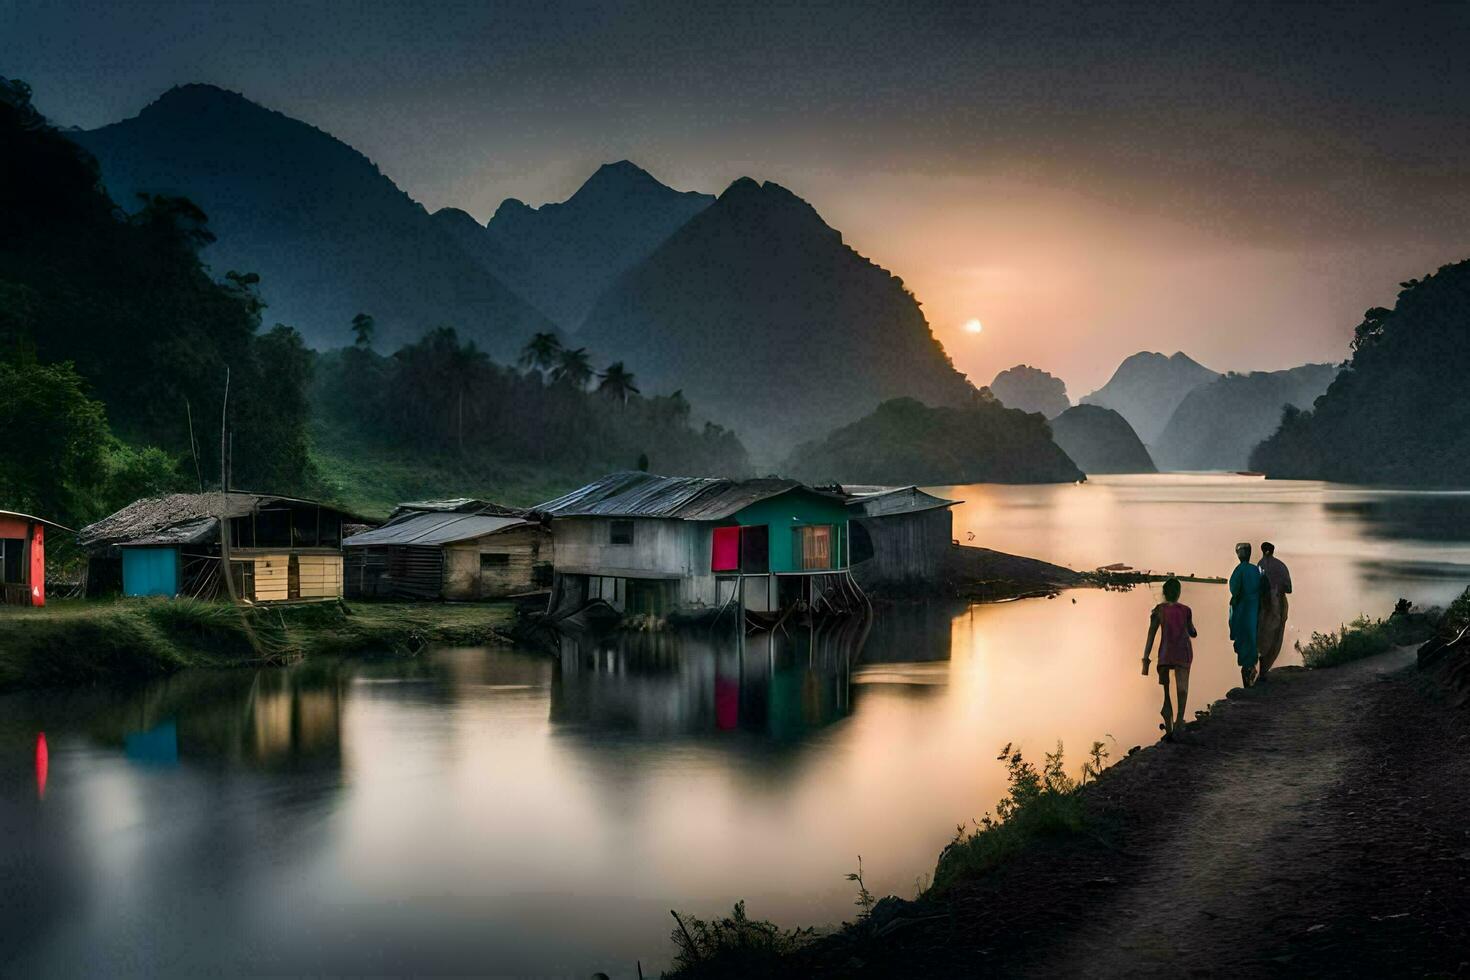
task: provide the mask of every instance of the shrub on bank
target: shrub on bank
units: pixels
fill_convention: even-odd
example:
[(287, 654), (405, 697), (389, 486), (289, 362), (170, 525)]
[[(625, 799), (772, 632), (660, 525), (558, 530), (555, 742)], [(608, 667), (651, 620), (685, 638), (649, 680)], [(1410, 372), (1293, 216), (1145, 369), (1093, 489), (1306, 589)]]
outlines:
[[(1325, 633), (1315, 632), (1306, 644), (1296, 641), (1295, 646), (1307, 668), (1312, 669), (1332, 667), (1379, 654), (1401, 646), (1420, 643), (1434, 635), (1437, 615), (1397, 612), (1385, 620), (1361, 616), (1338, 630)], [(1467, 601), (1463, 595), (1457, 603)]]
[(997, 758), (1008, 766), (1009, 793), (997, 803), (995, 815), (986, 814), (970, 832), (959, 826), (954, 839), (941, 853), (934, 875), (933, 892), (940, 893), (959, 880), (988, 872), (1036, 839), (1080, 832), (1087, 821), (1079, 790), (1099, 774), (1108, 755), (1101, 742), (1094, 742), (1077, 780), (1065, 774), (1063, 746), (1059, 741), (1055, 753), (1047, 753), (1039, 769), (1008, 743)]

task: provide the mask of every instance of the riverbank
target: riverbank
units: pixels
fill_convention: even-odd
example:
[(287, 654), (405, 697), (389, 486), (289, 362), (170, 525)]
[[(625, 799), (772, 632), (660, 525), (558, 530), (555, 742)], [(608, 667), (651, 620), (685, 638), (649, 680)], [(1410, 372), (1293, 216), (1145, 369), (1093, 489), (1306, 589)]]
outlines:
[[(1461, 975), (1470, 941), (1470, 839), (1462, 818), (1470, 809), (1470, 716), (1450, 703), (1443, 688), (1415, 669), (1412, 646), (1324, 670), (1278, 669), (1264, 686), (1234, 691), (1189, 727), (1182, 742), (1142, 748), (1078, 793), (1083, 809), (1082, 830), (1031, 842), (992, 870), (913, 903), (885, 899), (867, 920), (762, 967), (764, 975), (795, 977), (970, 977), (978, 974), (1081, 977), (1215, 975)], [(690, 972), (690, 976), (732, 976), (736, 973)]]
[(41, 609), (0, 609), (0, 690), (141, 681), (189, 667), (251, 666), (283, 663), (315, 655), (370, 653), (410, 655), (430, 644), (476, 645), (509, 641), (515, 618), (515, 606), (507, 601), (473, 604), (333, 602), (246, 608), (191, 600), (129, 599), (110, 601), (60, 601)]

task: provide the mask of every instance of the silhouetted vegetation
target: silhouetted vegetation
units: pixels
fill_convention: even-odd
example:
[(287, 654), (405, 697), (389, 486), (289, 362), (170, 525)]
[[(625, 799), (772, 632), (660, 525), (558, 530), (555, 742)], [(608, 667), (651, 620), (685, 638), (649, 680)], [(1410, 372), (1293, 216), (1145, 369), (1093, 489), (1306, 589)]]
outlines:
[(1151, 473), (1157, 470), (1149, 452), (1125, 418), (1116, 411), (1097, 405), (1078, 405), (1065, 410), (1050, 421), (1054, 440), (1081, 469), (1088, 474), (1125, 473)]
[(1355, 330), (1351, 359), (1310, 411), (1284, 410), (1279, 428), (1253, 452), (1251, 466), (1273, 477), (1325, 479), (1342, 482), (1464, 486), (1470, 483), (1470, 400), (1463, 397), (1464, 380), (1470, 373), (1470, 264), (1470, 260), (1442, 267), (1436, 274), (1403, 283), (1394, 309), (1370, 308)]
[[(618, 362), (596, 373), (585, 350), (563, 348), (552, 335), (539, 334), (527, 344), (520, 371), (495, 363), (471, 342), (462, 342), (453, 329), (442, 328), (386, 357), (359, 345), (321, 354), (312, 397), (317, 439), (325, 460), (394, 459), (399, 469), (386, 475), (402, 499), (452, 489), (457, 493), (488, 492), (528, 504), (551, 495), (550, 480), (570, 485), (612, 469), (630, 469), (642, 463), (661, 473), (744, 475), (750, 470), (745, 452), (735, 434), (715, 424), (693, 425), (690, 406), (681, 393), (644, 397), (633, 373)], [(384, 501), (340, 480), (345, 462), (324, 463), (324, 479), (337, 498), (381, 506)]]
[(740, 978), (762, 975), (763, 971), (773, 968), (812, 940), (815, 931), (806, 927), (787, 931), (766, 920), (751, 920), (746, 916), (744, 901), (735, 903), (730, 916), (708, 920), (672, 912), (676, 924), (671, 936), (677, 950), (672, 971), (666, 977), (696, 976), (710, 980), (723, 977)]
[[(1435, 635), (1437, 626), (1446, 616), (1437, 609), (1414, 613), (1404, 601), (1404, 609), (1397, 610), (1386, 619), (1377, 619), (1362, 615), (1337, 630), (1324, 633), (1314, 631), (1308, 642), (1296, 641), (1295, 646), (1306, 667), (1316, 669), (1336, 666), (1382, 653), (1398, 647), (1422, 643)], [(1466, 592), (1452, 609), (1454, 615), (1459, 617), (1470, 593)]]
[(591, 308), (577, 340), (608, 359), (625, 358), (649, 387), (684, 387), (700, 413), (735, 427), (751, 450), (767, 456), (789, 452), (795, 443), (862, 416), (886, 398), (920, 395), (935, 404), (961, 404), (975, 389), (955, 370), (903, 281), (852, 250), (809, 204), (777, 184), (741, 178), (608, 288)]
[(1071, 406), (1064, 381), (1043, 370), (1024, 364), (999, 372), (989, 386), (991, 393), (1006, 407), (1040, 414), (1049, 419), (1059, 416)]
[(1084, 479), (1084, 474), (1052, 440), (1047, 422), (1038, 415), (1005, 408), (989, 396), (976, 396), (964, 407), (930, 407), (910, 398), (893, 399), (880, 405), (874, 413), (821, 439), (798, 447), (786, 464), (786, 470), (799, 478), (818, 483), (918, 484), (935, 485), (980, 482), (1015, 483), (1069, 482)]
[(933, 891), (938, 895), (962, 879), (987, 872), (1038, 838), (1080, 832), (1087, 821), (1079, 790), (1100, 773), (1108, 754), (1101, 742), (1094, 742), (1079, 777), (1074, 779), (1065, 773), (1063, 747), (1059, 741), (1055, 753), (1047, 753), (1040, 769), (1007, 744), (997, 758), (1008, 766), (1008, 794), (997, 803), (994, 817), (986, 813), (971, 831), (959, 826), (953, 841), (941, 853), (934, 875)]
[(1294, 368), (1273, 372), (1228, 373), (1189, 392), (1176, 409), (1153, 448), (1154, 457), (1161, 467), (1172, 470), (1238, 470), (1248, 468), (1252, 449), (1275, 430), (1285, 405), (1306, 409), (1330, 386), (1338, 367), (1327, 364), (1307, 364)]
[(283, 326), (261, 336), (258, 276), (233, 271), (217, 283), (202, 264), (197, 250), (214, 239), (203, 212), (185, 199), (145, 196), (134, 213), (124, 213), (99, 187), (96, 163), (34, 110), (25, 83), (0, 79), (0, 213), (5, 224), (0, 240), (0, 359), (6, 373), (0, 405), (7, 433), (0, 468), (7, 503), (28, 505), (63, 520), (80, 522), (104, 514), (128, 493), (191, 486), (218, 473), (218, 423), (226, 368), (230, 371), (235, 483), (286, 492), (304, 490), (311, 482), (307, 459), (305, 385), (311, 358), (295, 332)]

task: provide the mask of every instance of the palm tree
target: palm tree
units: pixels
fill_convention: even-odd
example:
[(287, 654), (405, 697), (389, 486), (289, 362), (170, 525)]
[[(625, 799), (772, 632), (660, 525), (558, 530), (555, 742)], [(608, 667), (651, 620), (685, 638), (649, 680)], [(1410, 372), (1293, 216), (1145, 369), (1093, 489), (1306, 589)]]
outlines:
[(351, 329), (355, 338), (354, 343), (357, 347), (366, 348), (371, 346), (375, 325), (374, 318), (365, 313), (359, 313), (352, 318)]
[(556, 365), (563, 351), (562, 345), (554, 333), (547, 332), (535, 334), (522, 350), (519, 360), (520, 365), (527, 370), (536, 370), (545, 373)]
[(552, 380), (565, 382), (577, 389), (584, 389), (594, 375), (586, 348), (561, 348), (557, 357), (556, 364), (551, 373)]
[(621, 403), (625, 405), (630, 395), (638, 394), (639, 390), (634, 384), (634, 375), (626, 369), (622, 360), (611, 364), (600, 376), (601, 380), (597, 388), (598, 392), (617, 399)]

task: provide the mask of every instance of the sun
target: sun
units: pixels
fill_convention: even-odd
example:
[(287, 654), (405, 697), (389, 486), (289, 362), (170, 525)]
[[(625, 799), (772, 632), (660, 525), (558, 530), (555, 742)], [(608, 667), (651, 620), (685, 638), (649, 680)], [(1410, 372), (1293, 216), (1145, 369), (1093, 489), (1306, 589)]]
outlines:
[(970, 334), (981, 334), (983, 327), (980, 320), (971, 318), (963, 324), (963, 329)]

